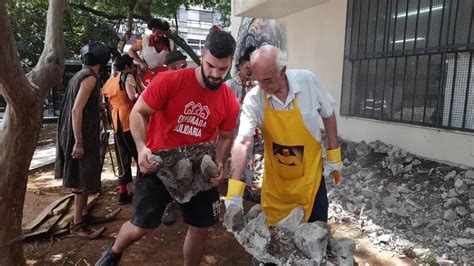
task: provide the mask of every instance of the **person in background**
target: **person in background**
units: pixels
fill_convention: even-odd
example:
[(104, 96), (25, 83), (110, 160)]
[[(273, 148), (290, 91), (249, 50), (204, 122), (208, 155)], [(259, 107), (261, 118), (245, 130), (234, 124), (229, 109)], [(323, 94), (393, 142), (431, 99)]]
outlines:
[[(241, 107), (242, 106), (245, 96), (252, 88), (254, 84), (251, 77), (250, 54), (255, 50), (253, 47), (249, 47), (245, 52), (238, 60), (238, 64), (236, 65), (237, 73), (232, 79), (226, 81), (226, 84), (230, 87), (232, 91), (239, 101)], [(251, 147), (252, 147), (248, 155), (248, 161), (243, 173), (244, 178), (246, 185), (243, 197), (244, 199), (260, 203), (260, 196), (252, 190), (254, 171), (254, 144), (252, 141)], [(258, 137), (258, 134), (254, 135)], [(258, 129), (255, 130), (258, 132)]]
[(101, 178), (100, 141), (99, 137), (100, 127), (100, 111), (99, 107), (100, 99), (100, 88), (99, 73), (105, 70), (107, 64), (110, 59), (110, 50), (104, 44), (96, 42), (85, 46), (81, 49), (81, 58), (83, 62), (83, 69), (76, 73), (68, 83), (58, 123), (57, 145), (55, 167), (55, 178), (63, 180), (63, 186), (71, 189), (74, 196), (74, 218), (70, 228), (70, 234), (90, 239), (99, 238), (106, 230), (105, 226), (98, 229), (89, 228), (89, 224), (104, 222), (112, 219), (120, 213), (120, 208), (105, 217), (97, 217), (88, 215), (87, 205), (88, 195), (97, 192), (101, 186)]
[(119, 205), (130, 203), (134, 194), (128, 193), (128, 184), (132, 182), (132, 172), (131, 168), (132, 158), (138, 163), (138, 155), (134, 141), (130, 131), (130, 125), (129, 116), (135, 102), (138, 98), (137, 85), (134, 73), (136, 70), (133, 61), (129, 55), (125, 54), (116, 60), (114, 64), (116, 68), (117, 72), (115, 77), (111, 77), (105, 84), (102, 92), (112, 109), (112, 118), (119, 155), (122, 163), (123, 170), (123, 174), (119, 179), (119, 195), (117, 201)]
[(164, 64), (166, 65), (169, 70), (174, 70), (183, 69), (187, 68), (187, 60), (186, 62), (187, 57), (179, 51), (177, 50), (178, 51), (173, 51), (167, 54)]
[(165, 33), (169, 31), (170, 27), (168, 22), (159, 18), (154, 18), (148, 22), (148, 29), (152, 31), (151, 35), (147, 35), (137, 38), (130, 49), (128, 53), (133, 60), (139, 63), (141, 85), (144, 89), (151, 81), (157, 73), (168, 70), (163, 66), (165, 61), (166, 55), (170, 52), (176, 50), (176, 46), (174, 44), (169, 38), (165, 36)]

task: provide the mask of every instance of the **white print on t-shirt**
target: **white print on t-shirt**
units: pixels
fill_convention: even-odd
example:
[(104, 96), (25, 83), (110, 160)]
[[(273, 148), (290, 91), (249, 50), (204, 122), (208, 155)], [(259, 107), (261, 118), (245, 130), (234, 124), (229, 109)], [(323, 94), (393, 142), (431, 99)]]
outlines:
[(184, 113), (178, 117), (178, 123), (174, 129), (174, 131), (179, 133), (196, 137), (201, 137), (201, 128), (206, 127), (207, 123), (206, 121), (210, 114), (209, 106), (204, 106), (200, 103), (195, 103), (192, 101), (185, 105)]

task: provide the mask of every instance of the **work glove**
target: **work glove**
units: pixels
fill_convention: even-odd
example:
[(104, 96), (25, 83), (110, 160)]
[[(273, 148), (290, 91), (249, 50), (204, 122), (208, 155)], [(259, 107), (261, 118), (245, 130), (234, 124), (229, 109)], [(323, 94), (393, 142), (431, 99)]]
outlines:
[(323, 176), (325, 177), (329, 177), (332, 173), (335, 182), (337, 185), (340, 179), (340, 172), (342, 169), (341, 152), (340, 147), (337, 148), (333, 149), (327, 149), (326, 154), (326, 160), (324, 160), (324, 169)]
[(226, 212), (224, 216), (224, 225), (229, 232), (233, 232), (237, 230), (243, 226), (243, 201), (242, 197), (244, 192), (245, 187), (245, 183), (241, 181), (234, 179), (229, 179), (228, 184), (228, 190), (227, 195), (224, 202), (226, 208)]
[(227, 195), (224, 202), (225, 203), (226, 211), (232, 205), (236, 206), (239, 210), (243, 212), (243, 199), (242, 199), (244, 192), (245, 187), (245, 183), (241, 181), (234, 179), (229, 179), (228, 184), (228, 190)]

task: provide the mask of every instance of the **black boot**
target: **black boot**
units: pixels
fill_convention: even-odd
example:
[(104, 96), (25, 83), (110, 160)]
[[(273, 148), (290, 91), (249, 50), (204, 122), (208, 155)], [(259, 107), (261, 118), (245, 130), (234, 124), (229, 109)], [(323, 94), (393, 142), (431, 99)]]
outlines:
[(125, 193), (119, 193), (118, 200), (117, 199), (117, 204), (122, 205), (127, 204), (132, 202), (133, 197), (133, 193), (123, 192)]
[(161, 222), (166, 225), (171, 225), (175, 223), (177, 218), (176, 215), (177, 207), (176, 209), (176, 204), (173, 200), (172, 202), (168, 203), (161, 219)]
[(122, 256), (122, 254), (115, 253), (112, 249), (112, 247), (110, 247), (105, 251), (104, 251), (99, 259), (95, 264), (95, 266), (117, 266)]

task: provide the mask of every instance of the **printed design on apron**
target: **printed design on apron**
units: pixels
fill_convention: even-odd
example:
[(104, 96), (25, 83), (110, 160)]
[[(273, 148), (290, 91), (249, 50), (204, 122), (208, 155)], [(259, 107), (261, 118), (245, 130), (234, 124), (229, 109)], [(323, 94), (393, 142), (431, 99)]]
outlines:
[(304, 150), (304, 146), (299, 145), (297, 146), (287, 146), (272, 142), (273, 154), (273, 159), (276, 163), (274, 165), (279, 176), (283, 179), (289, 180), (301, 177), (304, 175), (304, 167), (303, 162)]

